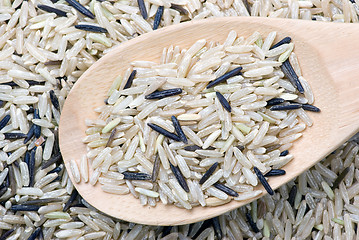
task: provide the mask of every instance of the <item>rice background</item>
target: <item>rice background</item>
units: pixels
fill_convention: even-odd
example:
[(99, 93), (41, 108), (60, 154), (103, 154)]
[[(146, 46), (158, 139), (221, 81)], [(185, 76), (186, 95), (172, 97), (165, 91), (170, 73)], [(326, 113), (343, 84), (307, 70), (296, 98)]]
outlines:
[[(18, 1), (0, 0), (0, 98), (2, 105), (0, 112), (0, 239), (158, 239), (214, 239), (218, 238), (233, 239), (341, 239), (358, 239), (357, 226), (359, 219), (359, 145), (354, 138), (345, 144), (310, 170), (277, 190), (273, 196), (266, 196), (248, 205), (214, 219), (189, 225), (170, 227), (159, 227), (134, 224), (113, 219), (96, 211), (78, 196), (65, 170), (59, 153), (57, 131), (61, 108), (71, 87), (86, 69), (107, 52), (120, 43), (152, 30), (155, 16), (159, 6), (164, 6), (159, 27), (175, 24), (185, 21), (221, 16), (255, 16), (343, 22), (357, 22), (359, 10), (357, 1), (323, 0), (302, 1), (260, 0), (253, 1), (229, 0), (208, 1), (190, 0), (144, 0), (148, 17), (145, 21), (140, 12), (137, 1), (80, 1), (93, 15), (80, 8), (81, 13), (68, 4), (74, 1)], [(73, 26), (84, 23), (104, 27), (108, 33), (89, 32), (77, 29)], [(62, 11), (55, 13), (48, 13), (38, 8), (39, 4), (50, 6)], [(338, 176), (342, 176), (346, 173), (338, 188), (333, 187)], [(36, 136), (24, 143), (24, 138), (29, 132)]]

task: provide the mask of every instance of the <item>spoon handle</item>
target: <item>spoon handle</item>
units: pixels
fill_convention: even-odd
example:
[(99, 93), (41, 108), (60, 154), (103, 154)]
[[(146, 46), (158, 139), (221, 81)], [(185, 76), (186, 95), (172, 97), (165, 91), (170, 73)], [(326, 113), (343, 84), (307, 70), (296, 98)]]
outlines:
[[(317, 24), (311, 21), (307, 28), (298, 28), (298, 31), (306, 32), (306, 36), (311, 38), (308, 41), (317, 52), (317, 56), (324, 65), (321, 71), (325, 71), (335, 87), (334, 91), (336, 95), (332, 96), (333, 102), (336, 106), (337, 112), (333, 115), (337, 120), (337, 126), (333, 126), (333, 133), (331, 136), (333, 143), (344, 142), (350, 136), (359, 131), (359, 82), (357, 79), (359, 75), (359, 29), (355, 24), (332, 23), (325, 23)], [(313, 65), (311, 70), (307, 72), (316, 71), (318, 66)], [(328, 89), (331, 86), (321, 86)]]
[[(293, 40), (295, 47), (295, 51), (301, 64), (302, 71), (305, 77), (311, 85), (316, 100), (315, 104), (324, 112), (327, 112), (331, 119), (327, 121), (333, 131), (326, 133), (327, 146), (339, 146), (352, 135), (359, 131), (359, 81), (355, 80), (359, 77), (359, 38), (358, 27), (354, 24), (320, 22), (300, 20), (289, 20), (283, 21), (279, 19), (271, 19), (267, 22), (260, 18), (254, 19), (252, 18), (247, 21), (254, 21), (266, 25), (270, 28), (276, 26), (279, 35), (281, 29), (290, 36), (295, 36)], [(331, 99), (333, 102), (318, 102), (317, 99)], [(334, 113), (333, 109), (338, 109)], [(322, 96), (327, 94), (331, 96)]]

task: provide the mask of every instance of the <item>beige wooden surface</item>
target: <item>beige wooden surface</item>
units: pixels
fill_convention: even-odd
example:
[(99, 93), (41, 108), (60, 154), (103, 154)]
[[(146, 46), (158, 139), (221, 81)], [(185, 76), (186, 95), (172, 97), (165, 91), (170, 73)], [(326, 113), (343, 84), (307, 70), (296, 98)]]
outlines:
[[(294, 155), (295, 159), (283, 168), (288, 172), (285, 176), (270, 178), (269, 183), (275, 189), (297, 176), (323, 158), (338, 147), (346, 140), (359, 130), (359, 27), (353, 24), (331, 23), (297, 20), (247, 17), (228, 17), (188, 22), (155, 31), (138, 37), (122, 44), (102, 58), (87, 70), (77, 82), (71, 91), (65, 103), (61, 116), (59, 137), (61, 150), (65, 165), (69, 170), (69, 161), (74, 158), (79, 164), (81, 158), (86, 152), (86, 147), (81, 141), (85, 134), (85, 119), (95, 119), (96, 115), (93, 109), (104, 104), (107, 92), (115, 77), (123, 73), (131, 61), (140, 60), (159, 61), (163, 48), (172, 45), (178, 45), (185, 49), (197, 40), (202, 38), (223, 42), (230, 30), (235, 30), (241, 36), (249, 36), (256, 30), (265, 36), (272, 31), (278, 31), (276, 41), (286, 36), (291, 36), (295, 45), (295, 52), (299, 59), (303, 74), (312, 87), (315, 97), (315, 105), (322, 109), (321, 113), (309, 113), (314, 121), (314, 126), (304, 131), (304, 136), (296, 142), (290, 152)], [(213, 217), (241, 206), (251, 201), (232, 201), (225, 205), (217, 207), (195, 207), (191, 210), (186, 210), (170, 205), (165, 205), (158, 203), (156, 207), (141, 206), (139, 200), (134, 198), (130, 195), (114, 195), (103, 192), (98, 183), (95, 187), (82, 181), (80, 184), (74, 184), (78, 191), (86, 201), (103, 212), (114, 217), (128, 221), (151, 225), (174, 225), (191, 223)]]

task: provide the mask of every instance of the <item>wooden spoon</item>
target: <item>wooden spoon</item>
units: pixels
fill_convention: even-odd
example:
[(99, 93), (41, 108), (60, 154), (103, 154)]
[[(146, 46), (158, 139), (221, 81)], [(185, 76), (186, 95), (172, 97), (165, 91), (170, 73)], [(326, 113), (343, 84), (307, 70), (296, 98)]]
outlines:
[[(172, 45), (187, 48), (199, 39), (213, 40), (223, 42), (230, 30), (235, 30), (241, 36), (249, 36), (256, 30), (265, 36), (272, 31), (277, 31), (277, 40), (287, 36), (292, 37), (303, 74), (310, 84), (313, 90), (315, 98), (315, 105), (321, 109), (321, 113), (309, 114), (315, 124), (304, 131), (302, 138), (294, 143), (294, 147), (289, 150), (295, 159), (285, 166), (286, 175), (279, 177), (271, 177), (268, 183), (275, 189), (301, 174), (341, 145), (359, 130), (359, 41), (358, 26), (354, 24), (329, 23), (299, 20), (247, 17), (227, 17), (189, 22), (171, 26), (145, 34), (122, 44), (112, 50), (88, 69), (75, 84), (66, 100), (61, 116), (59, 137), (61, 151), (66, 167), (70, 170), (70, 160), (74, 158), (80, 166), (80, 160), (86, 153), (86, 146), (82, 142), (86, 130), (85, 119), (97, 119), (94, 108), (103, 105), (108, 90), (113, 81), (119, 74), (123, 74), (131, 61), (138, 60), (159, 61), (163, 48)], [(158, 202), (156, 207), (141, 206), (139, 200), (130, 195), (114, 195), (103, 192), (98, 183), (95, 187), (82, 181), (78, 184), (74, 183), (77, 190), (86, 201), (104, 213), (120, 219), (132, 222), (151, 225), (172, 225), (187, 224), (214, 217), (249, 203), (254, 199), (239, 202), (233, 200), (225, 205), (214, 207), (195, 207), (191, 210), (186, 210), (170, 205), (164, 205)], [(261, 185), (255, 189), (263, 189)], [(73, 180), (72, 174), (68, 175)]]

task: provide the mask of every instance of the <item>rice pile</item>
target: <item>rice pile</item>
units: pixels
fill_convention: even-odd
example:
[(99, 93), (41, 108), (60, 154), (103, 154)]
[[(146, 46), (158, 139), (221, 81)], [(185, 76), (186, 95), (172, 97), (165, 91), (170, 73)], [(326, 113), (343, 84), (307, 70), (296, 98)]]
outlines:
[(80, 1), (84, 8), (72, 0), (54, 2), (48, 1), (18, 1), (0, 0), (0, 98), (1, 102), (0, 117), (0, 239), (146, 239), (164, 238), (169, 239), (241, 239), (245, 238), (258, 239), (306, 239), (358, 239), (357, 224), (359, 220), (359, 146), (356, 139), (352, 139), (306, 173), (282, 187), (271, 196), (267, 196), (239, 209), (209, 220), (189, 225), (170, 227), (158, 227), (134, 224), (110, 218), (96, 211), (78, 196), (64, 168), (58, 148), (57, 126), (63, 102), (76, 79), (100, 57), (110, 49), (120, 43), (152, 29), (153, 25), (161, 27), (189, 20), (220, 16), (261, 16), (297, 18), (322, 21), (358, 22), (358, 4), (347, 0), (337, 1), (318, 0), (306, 1), (264, 0), (248, 1), (232, 0), (205, 1), (188, 0), (173, 1), (157, 0), (145, 1), (141, 13), (138, 6), (143, 1)]
[[(261, 182), (272, 196), (273, 191), (261, 174), (273, 173), (293, 159), (288, 150), (306, 127), (311, 126), (312, 121), (303, 109), (313, 108), (314, 97), (306, 80), (301, 75), (297, 81), (290, 81), (293, 77), (289, 72), (295, 73), (291, 65), (300, 73), (298, 61), (293, 51), (294, 45), (288, 36), (274, 45), (277, 32), (271, 32), (264, 39), (259, 32), (255, 32), (246, 39), (237, 35), (236, 31), (231, 31), (223, 44), (199, 40), (186, 51), (175, 45), (164, 49), (160, 63), (145, 61), (134, 61), (123, 76), (118, 76), (110, 89), (105, 105), (96, 109), (100, 113), (97, 120), (86, 120), (88, 136), (83, 140), (87, 144), (89, 151), (87, 155), (94, 170), (89, 181), (93, 185), (99, 181), (103, 191), (116, 194), (126, 194), (131, 192), (133, 196), (140, 199), (142, 205), (155, 205), (159, 198), (164, 204), (173, 203), (190, 210), (193, 205), (211, 206), (225, 204), (233, 199), (241, 201), (257, 196), (262, 191), (252, 189)], [(81, 180), (74, 161), (74, 179)], [(85, 172), (87, 178), (89, 170), (81, 168), (81, 172)], [(288, 61), (292, 58), (292, 65)]]

